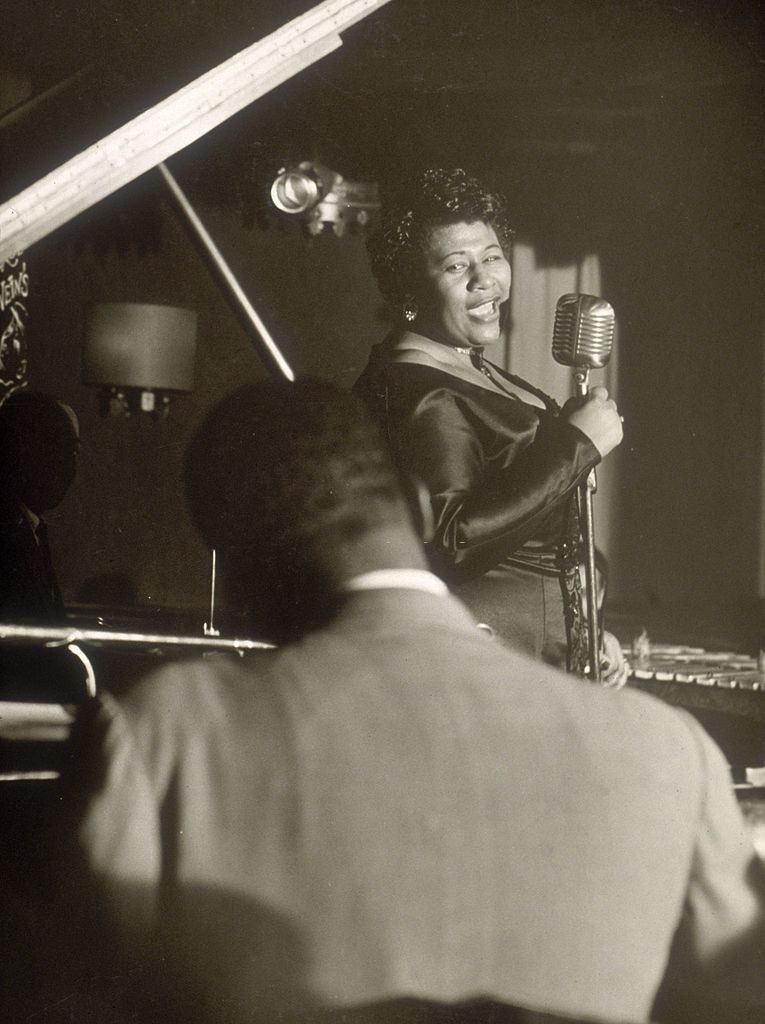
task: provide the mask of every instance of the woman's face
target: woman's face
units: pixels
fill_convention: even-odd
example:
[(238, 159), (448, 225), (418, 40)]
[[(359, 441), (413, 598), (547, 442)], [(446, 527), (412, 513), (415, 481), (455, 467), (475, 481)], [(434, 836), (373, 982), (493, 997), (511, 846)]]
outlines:
[(511, 268), (503, 252), (494, 229), (482, 221), (470, 223), (461, 222), (436, 228), (431, 232), (425, 258), (425, 283), (418, 296), (419, 314), (415, 328), (443, 343), (458, 347), (481, 347), (496, 342), (500, 333), (500, 305), (508, 299), (511, 281)]

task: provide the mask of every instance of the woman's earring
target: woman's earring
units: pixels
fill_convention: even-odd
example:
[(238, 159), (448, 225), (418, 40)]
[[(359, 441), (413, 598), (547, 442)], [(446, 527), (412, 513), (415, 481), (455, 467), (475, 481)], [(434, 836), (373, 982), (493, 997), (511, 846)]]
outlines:
[(407, 322), (412, 323), (416, 320), (418, 313), (418, 306), (414, 299), (408, 298), (404, 300), (403, 311), (403, 317)]

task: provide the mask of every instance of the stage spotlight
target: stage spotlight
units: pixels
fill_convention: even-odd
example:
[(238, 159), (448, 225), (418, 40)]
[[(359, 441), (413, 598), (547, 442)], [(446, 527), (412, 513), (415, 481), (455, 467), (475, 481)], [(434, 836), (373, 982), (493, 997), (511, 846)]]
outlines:
[(274, 204), (280, 211), (290, 214), (302, 214), (314, 207), (327, 192), (320, 180), (308, 171), (309, 165), (305, 164), (296, 169), (281, 169), (271, 188), (271, 197)]
[(329, 227), (338, 236), (342, 236), (347, 227), (363, 227), (368, 221), (371, 212), (379, 207), (377, 183), (349, 181), (338, 173), (311, 161), (303, 161), (296, 165), (280, 169), (270, 189), (271, 202), (281, 213), (301, 217), (310, 235), (317, 235)]

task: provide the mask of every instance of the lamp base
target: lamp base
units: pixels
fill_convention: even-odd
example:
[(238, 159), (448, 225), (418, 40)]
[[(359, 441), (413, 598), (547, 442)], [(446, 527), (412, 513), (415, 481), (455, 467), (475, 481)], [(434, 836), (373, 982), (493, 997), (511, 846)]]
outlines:
[(166, 418), (169, 412), (170, 402), (170, 396), (169, 392), (150, 389), (132, 388), (122, 388), (113, 386), (100, 389), (99, 394), (99, 411), (102, 416), (119, 416), (128, 417), (141, 413), (147, 413), (156, 418)]

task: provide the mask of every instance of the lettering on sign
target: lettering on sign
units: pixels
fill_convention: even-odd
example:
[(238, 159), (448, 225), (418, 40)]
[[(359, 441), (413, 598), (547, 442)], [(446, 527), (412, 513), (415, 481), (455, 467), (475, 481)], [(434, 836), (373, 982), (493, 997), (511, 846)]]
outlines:
[(0, 399), (26, 383), (27, 363), (27, 344), (26, 333), (28, 318), (29, 277), (26, 261), (21, 254), (0, 263)]

